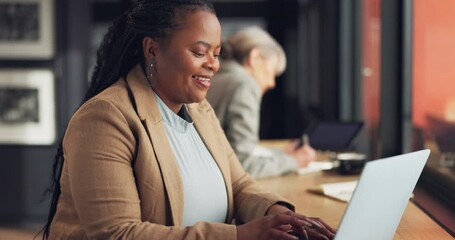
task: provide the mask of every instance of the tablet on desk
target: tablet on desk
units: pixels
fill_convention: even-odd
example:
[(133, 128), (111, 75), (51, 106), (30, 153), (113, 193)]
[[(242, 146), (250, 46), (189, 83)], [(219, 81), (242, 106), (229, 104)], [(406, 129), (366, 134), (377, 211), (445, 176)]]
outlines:
[(310, 144), (313, 148), (320, 150), (341, 151), (348, 150), (353, 140), (358, 134), (362, 127), (363, 122), (351, 122), (329, 121), (323, 121), (316, 123), (313, 127), (309, 129), (308, 133)]

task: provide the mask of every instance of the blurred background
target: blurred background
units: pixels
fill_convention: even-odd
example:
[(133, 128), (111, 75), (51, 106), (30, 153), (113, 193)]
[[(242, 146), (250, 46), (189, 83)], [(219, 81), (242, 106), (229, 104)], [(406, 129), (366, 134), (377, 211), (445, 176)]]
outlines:
[[(430, 163), (426, 167), (416, 190), (416, 203), (453, 234), (455, 227), (455, 109), (455, 1), (449, 0), (428, 1), (423, 0), (216, 0), (213, 2), (223, 29), (223, 37), (242, 27), (256, 25), (268, 30), (285, 48), (288, 63), (287, 70), (277, 81), (277, 87), (265, 95), (263, 102), (260, 134), (262, 139), (298, 138), (312, 123), (320, 120), (341, 121), (364, 121), (364, 129), (355, 144), (356, 150), (367, 154), (369, 159), (385, 157), (428, 147), (433, 149)], [(132, 3), (128, 0), (0, 0), (0, 229), (40, 229), (46, 218), (50, 199), (42, 194), (50, 183), (52, 163), (57, 144), (71, 116), (82, 100), (95, 59), (98, 46), (111, 21)]]

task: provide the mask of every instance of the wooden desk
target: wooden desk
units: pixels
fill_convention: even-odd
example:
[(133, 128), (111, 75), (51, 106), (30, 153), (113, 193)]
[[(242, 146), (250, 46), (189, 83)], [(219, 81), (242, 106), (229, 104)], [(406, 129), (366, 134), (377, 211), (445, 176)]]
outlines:
[[(347, 204), (342, 202), (308, 192), (307, 189), (318, 184), (324, 183), (356, 180), (359, 176), (344, 176), (331, 172), (322, 172), (305, 175), (292, 175), (259, 180), (259, 183), (268, 190), (280, 194), (291, 202), (296, 206), (296, 211), (305, 215), (319, 217), (323, 219), (332, 226), (337, 228), (340, 222)], [(412, 202), (409, 202), (399, 225), (394, 240), (404, 240), (435, 239), (442, 240), (454, 238), (442, 228)]]

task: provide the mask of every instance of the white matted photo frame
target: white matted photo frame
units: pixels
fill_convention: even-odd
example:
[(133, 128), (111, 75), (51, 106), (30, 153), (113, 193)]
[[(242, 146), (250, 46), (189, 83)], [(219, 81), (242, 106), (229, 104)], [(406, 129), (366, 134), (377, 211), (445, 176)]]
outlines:
[(56, 134), (55, 117), (54, 77), (52, 71), (48, 70), (34, 69), (12, 69), (4, 70), (0, 69), (0, 144), (17, 145), (52, 145), (55, 141)]
[(0, 0), (0, 59), (30, 59), (35, 60), (51, 59), (54, 55), (54, 36), (54, 0)]

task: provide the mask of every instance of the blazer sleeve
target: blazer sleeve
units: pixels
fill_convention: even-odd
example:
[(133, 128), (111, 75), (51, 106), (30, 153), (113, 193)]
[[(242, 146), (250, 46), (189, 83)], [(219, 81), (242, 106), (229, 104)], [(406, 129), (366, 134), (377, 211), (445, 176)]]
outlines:
[(140, 200), (131, 163), (135, 153), (135, 135), (129, 126), (127, 120), (118, 108), (108, 101), (100, 100), (92, 100), (81, 107), (70, 122), (64, 141), (65, 164), (67, 164), (70, 184), (70, 190), (80, 223), (89, 239), (206, 239), (236, 239), (236, 229), (234, 225), (202, 222), (190, 227), (172, 227), (141, 221), (141, 213)]
[(264, 148), (259, 145), (259, 129), (260, 115), (261, 95), (256, 86), (246, 82), (239, 85), (233, 93), (231, 101), (227, 109), (224, 123), (226, 131), (226, 135), (231, 145), (237, 154), (244, 169), (254, 178), (260, 178), (281, 175), (290, 172), (295, 172), (299, 169), (296, 161), (290, 156), (279, 149)]

